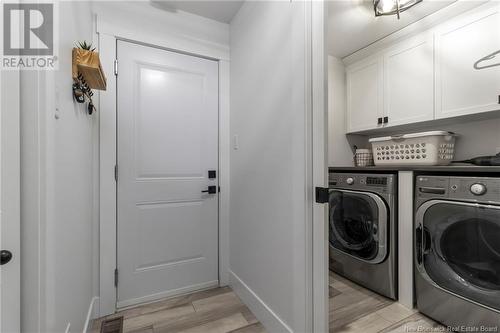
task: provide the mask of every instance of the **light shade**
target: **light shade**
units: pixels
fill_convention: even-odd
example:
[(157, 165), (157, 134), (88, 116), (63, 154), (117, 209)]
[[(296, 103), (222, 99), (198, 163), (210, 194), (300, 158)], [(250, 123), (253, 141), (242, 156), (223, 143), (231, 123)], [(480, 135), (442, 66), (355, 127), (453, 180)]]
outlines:
[(373, 0), (375, 16), (390, 15), (397, 15), (398, 19), (400, 18), (400, 13), (423, 1), (421, 0)]

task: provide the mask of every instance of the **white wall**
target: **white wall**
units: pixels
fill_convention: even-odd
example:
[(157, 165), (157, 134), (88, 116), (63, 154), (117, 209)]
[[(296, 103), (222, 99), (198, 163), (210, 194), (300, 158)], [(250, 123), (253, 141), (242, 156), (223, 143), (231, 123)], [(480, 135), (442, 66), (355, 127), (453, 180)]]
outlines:
[(328, 164), (330, 167), (339, 166), (353, 166), (353, 146), (356, 145), (360, 148), (367, 148), (368, 144), (365, 138), (357, 135), (352, 135), (346, 136), (346, 81), (345, 66), (341, 59), (332, 56), (328, 56), (328, 146)]
[(328, 166), (341, 166), (351, 159), (353, 153), (349, 143), (345, 134), (346, 130), (346, 85), (345, 66), (341, 60), (332, 56), (328, 56), (328, 108), (329, 112), (328, 123)]
[[(406, 125), (403, 129), (391, 130), (385, 130), (383, 133), (364, 136), (356, 135), (356, 143), (361, 147), (369, 147), (368, 138), (399, 134), (438, 130), (441, 131), (450, 131), (458, 134), (455, 149), (455, 160), (463, 160), (478, 156), (493, 155), (500, 153), (500, 116), (497, 111), (497, 116), (493, 117), (489, 116), (487, 119), (473, 120), (473, 117), (468, 117), (452, 119), (439, 124), (422, 124)], [(340, 154), (332, 155), (330, 148), (330, 161), (335, 161), (329, 166), (352, 166), (352, 158)], [(329, 140), (330, 147), (337, 142)]]
[(89, 2), (60, 2), (59, 7), (59, 70), (52, 72), (24, 72), (21, 79), (22, 185), (22, 332), (64, 332), (70, 323), (72, 332), (82, 331), (91, 300), (99, 292), (95, 283), (96, 270), (95, 245), (97, 226), (96, 213), (97, 132), (98, 116), (86, 114), (85, 106), (74, 102), (72, 97), (71, 50), (77, 40), (92, 40), (92, 14)]
[[(228, 24), (223, 23), (193, 14), (176, 10), (171, 11), (159, 9), (148, 1), (96, 1), (93, 5), (94, 11), (108, 24), (112, 25), (133, 31), (138, 34), (147, 33), (161, 39), (165, 39), (165, 36), (182, 36), (186, 39), (197, 39), (201, 42), (208, 42), (212, 44), (218, 44), (223, 48), (227, 48), (229, 43)], [(131, 24), (132, 19), (134, 24)]]
[[(207, 57), (219, 59), (226, 59), (229, 51), (229, 25), (182, 11), (169, 11), (156, 8), (148, 1), (97, 1), (93, 3), (94, 10), (97, 15), (97, 30), (114, 36), (118, 36), (125, 39), (138, 40), (145, 43), (194, 54), (202, 54)], [(168, 45), (164, 44), (168, 39)]]
[[(434, 125), (419, 128), (415, 131), (442, 130), (454, 132), (459, 135), (456, 142), (455, 151), (455, 160), (460, 160), (467, 159), (478, 156), (491, 155), (500, 153), (500, 115), (496, 118), (486, 119), (482, 120), (458, 119), (455, 124)], [(406, 132), (416, 132), (407, 130)]]
[[(49, 101), (47, 108), (47, 200), (46, 255), (46, 279), (47, 329), (57, 332), (62, 331), (71, 322), (71, 332), (82, 331), (92, 297), (99, 295), (95, 280), (96, 263), (94, 259), (98, 249), (94, 247), (97, 228), (96, 209), (98, 162), (96, 157), (98, 137), (97, 138), (98, 114), (88, 115), (84, 106), (78, 104), (73, 101), (70, 88), (72, 83), (71, 70), (71, 49), (77, 40), (92, 40), (92, 13), (88, 2), (60, 2), (60, 70), (49, 81), (48, 87), (54, 87), (55, 91), (47, 90)], [(58, 109), (60, 119), (55, 119), (53, 112)]]
[(231, 23), (231, 138), (237, 137), (239, 149), (231, 151), (230, 253), (231, 285), (262, 321), (269, 331), (308, 331), (305, 322), (306, 283), (305, 250), (307, 217), (305, 208), (306, 198), (306, 140), (308, 121), (305, 108), (305, 59), (304, 2), (246, 2)]

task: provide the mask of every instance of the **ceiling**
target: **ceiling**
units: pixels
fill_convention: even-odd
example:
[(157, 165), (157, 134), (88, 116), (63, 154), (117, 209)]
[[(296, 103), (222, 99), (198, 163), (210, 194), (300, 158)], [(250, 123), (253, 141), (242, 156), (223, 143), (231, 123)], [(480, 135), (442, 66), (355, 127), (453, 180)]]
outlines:
[(243, 4), (244, 0), (200, 0), (196, 1), (176, 0), (151, 0), (152, 5), (158, 8), (169, 11), (174, 12), (178, 10), (187, 12), (225, 23), (229, 23)]
[(396, 16), (388, 16), (374, 17), (373, 2), (370, 0), (330, 0), (328, 3), (328, 54), (341, 58), (351, 54), (358, 50), (363, 48), (374, 42), (395, 32), (453, 3), (456, 0), (426, 0), (409, 9), (401, 14), (401, 18), (399, 21)]

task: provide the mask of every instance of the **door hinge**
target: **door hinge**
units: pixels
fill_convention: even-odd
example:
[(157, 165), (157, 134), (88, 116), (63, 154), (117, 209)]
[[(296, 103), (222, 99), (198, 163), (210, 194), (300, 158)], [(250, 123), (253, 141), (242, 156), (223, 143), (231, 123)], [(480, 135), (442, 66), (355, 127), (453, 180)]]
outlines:
[(115, 182), (119, 181), (118, 180), (118, 167), (119, 166), (115, 165), (114, 170), (114, 174)]
[(118, 75), (118, 61), (116, 58), (114, 61), (114, 74), (117, 75)]
[(328, 188), (320, 187), (316, 187), (315, 190), (315, 202), (318, 203), (328, 203), (329, 201), (329, 190)]
[(114, 273), (114, 284), (116, 288), (118, 285), (118, 270), (119, 269), (115, 268)]

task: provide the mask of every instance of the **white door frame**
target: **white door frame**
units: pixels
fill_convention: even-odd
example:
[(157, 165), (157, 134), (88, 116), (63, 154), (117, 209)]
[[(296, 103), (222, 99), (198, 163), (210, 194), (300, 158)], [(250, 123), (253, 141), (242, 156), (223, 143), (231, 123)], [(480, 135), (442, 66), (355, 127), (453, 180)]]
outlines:
[[(21, 312), (20, 273), (20, 181), (20, 71), (3, 71), (0, 75), (0, 156), (0, 182), (1, 186), (0, 201), (0, 235), (9, 235), (0, 239), (0, 249), (12, 251), (13, 257), (10, 262), (0, 268), (0, 278), (2, 283), (0, 301), (0, 332), (20, 332), (21, 321), (20, 316)], [(6, 289), (5, 283), (9, 284)]]
[[(328, 85), (326, 40), (327, 32), (327, 2), (322, 0), (312, 0), (311, 11), (311, 43), (311, 52), (312, 126), (312, 175), (314, 187), (328, 187), (328, 161), (327, 157), (328, 141), (328, 114), (327, 89)], [(328, 204), (318, 204), (313, 200), (312, 257), (313, 321), (313, 332), (317, 333), (324, 332), (329, 332), (329, 306), (328, 241), (329, 234), (328, 227)]]
[(114, 177), (114, 170), (116, 162), (116, 111), (116, 77), (114, 73), (114, 61), (116, 57), (116, 43), (118, 39), (144, 44), (169, 50), (217, 60), (219, 64), (219, 184), (221, 189), (219, 195), (219, 285), (224, 286), (228, 284), (229, 250), (229, 159), (230, 148), (229, 127), (229, 48), (193, 39), (167, 35), (162, 39), (152, 38), (138, 30), (128, 30), (105, 21), (98, 16), (96, 27), (96, 39), (98, 43), (101, 61), (107, 80), (107, 91), (99, 93), (99, 105), (97, 114), (99, 115), (100, 152), (99, 193), (100, 210), (99, 214), (100, 224), (99, 228), (100, 238), (99, 243), (100, 247), (99, 282), (100, 287), (99, 310), (100, 317), (116, 312), (116, 289), (114, 285), (114, 271), (116, 267), (116, 185)]
[(308, 169), (306, 178), (307, 192), (306, 199), (308, 208), (307, 212), (306, 231), (308, 238), (306, 245), (306, 266), (309, 271), (306, 280), (308, 291), (308, 299), (306, 306), (306, 327), (312, 327), (312, 333), (322, 333), (329, 332), (329, 277), (328, 260), (329, 256), (328, 245), (329, 232), (328, 227), (328, 204), (316, 204), (315, 187), (328, 187), (328, 112), (327, 91), (328, 87), (326, 38), (327, 34), (327, 2), (323, 0), (307, 0), (305, 8), (305, 84), (306, 118), (309, 122), (307, 126), (306, 159)]

